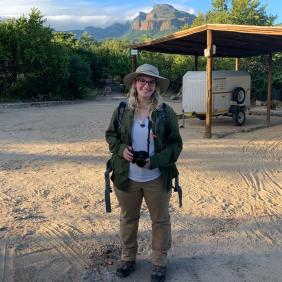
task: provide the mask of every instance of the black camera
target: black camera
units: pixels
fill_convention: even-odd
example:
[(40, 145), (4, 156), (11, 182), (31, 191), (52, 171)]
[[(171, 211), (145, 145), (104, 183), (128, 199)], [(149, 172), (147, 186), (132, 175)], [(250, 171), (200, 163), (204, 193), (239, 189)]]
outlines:
[(132, 149), (133, 156), (132, 163), (136, 163), (136, 165), (140, 167), (144, 167), (146, 163), (146, 159), (150, 157), (149, 156), (148, 152), (144, 151), (133, 151)]

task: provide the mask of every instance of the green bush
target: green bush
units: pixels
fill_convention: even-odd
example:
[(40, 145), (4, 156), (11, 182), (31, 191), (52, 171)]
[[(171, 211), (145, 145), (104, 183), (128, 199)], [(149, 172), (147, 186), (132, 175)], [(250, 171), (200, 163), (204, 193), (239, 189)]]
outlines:
[(83, 61), (79, 55), (74, 54), (70, 56), (69, 61), (69, 76), (67, 80), (67, 88), (69, 95), (70, 99), (81, 99), (83, 94), (84, 94), (90, 84), (91, 69), (90, 68), (89, 64)]

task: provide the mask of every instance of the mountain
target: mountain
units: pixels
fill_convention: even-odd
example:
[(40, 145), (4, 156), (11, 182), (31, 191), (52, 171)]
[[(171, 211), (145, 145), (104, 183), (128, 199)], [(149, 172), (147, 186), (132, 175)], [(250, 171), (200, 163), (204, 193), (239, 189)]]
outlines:
[(158, 4), (153, 6), (153, 10), (147, 14), (141, 11), (138, 16), (131, 22), (131, 30), (155, 31), (175, 30), (179, 28), (184, 25), (191, 24), (195, 18), (195, 16), (183, 11), (176, 10), (173, 6), (166, 4)]
[(101, 40), (109, 38), (119, 38), (123, 36), (128, 31), (130, 27), (130, 23), (126, 22), (125, 24), (117, 23), (115, 23), (105, 28), (95, 27), (90, 26), (85, 28), (82, 30), (70, 30), (66, 32), (70, 32), (74, 33), (77, 38), (80, 38), (84, 32), (86, 32), (93, 37), (98, 40)]
[(120, 38), (127, 39), (131, 41), (139, 41), (141, 37), (141, 39), (146, 37), (153, 38), (160, 36), (179, 30), (183, 26), (192, 24), (192, 23), (196, 17), (189, 13), (175, 9), (173, 6), (166, 4), (156, 4), (153, 8), (149, 13), (141, 12), (130, 22), (126, 22), (125, 24), (117, 23), (111, 25), (105, 28), (93, 27), (89, 26), (82, 30), (70, 30), (66, 32), (73, 32), (77, 38), (81, 37), (83, 32), (87, 32), (97, 40), (103, 40), (109, 38)]

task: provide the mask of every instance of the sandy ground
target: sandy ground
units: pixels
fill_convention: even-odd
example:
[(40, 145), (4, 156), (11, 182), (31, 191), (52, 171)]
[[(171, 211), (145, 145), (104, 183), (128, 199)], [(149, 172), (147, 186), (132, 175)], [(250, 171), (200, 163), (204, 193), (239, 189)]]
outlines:
[[(119, 101), (106, 100), (80, 104), (39, 108), (0, 109), (0, 281), (120, 281), (115, 275), (115, 267), (120, 251), (118, 235), (119, 223), (119, 209), (115, 198), (112, 193), (112, 214), (106, 214), (104, 204), (104, 167), (109, 154), (104, 138), (104, 133), (112, 111)], [(243, 128), (234, 127), (230, 118), (218, 118), (213, 121), (213, 139), (202, 139), (204, 131), (203, 122), (199, 120), (188, 120), (181, 132), (184, 142), (184, 148), (178, 163), (184, 203), (183, 209), (178, 208), (177, 194), (173, 193), (170, 206), (173, 232), (173, 243), (169, 256), (167, 281), (282, 281), (282, 117), (272, 117), (273, 127), (263, 128), (265, 116), (247, 116), (247, 124)], [(140, 226), (137, 271), (122, 281), (149, 281), (150, 269), (150, 222), (147, 209), (143, 205)], [(173, 103), (176, 111), (180, 110), (180, 103)]]

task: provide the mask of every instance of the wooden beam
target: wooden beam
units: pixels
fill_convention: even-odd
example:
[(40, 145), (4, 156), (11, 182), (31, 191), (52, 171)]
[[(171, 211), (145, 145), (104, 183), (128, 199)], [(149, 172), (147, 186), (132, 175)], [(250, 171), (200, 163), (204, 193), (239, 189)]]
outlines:
[(137, 67), (137, 56), (135, 55), (131, 55), (131, 60), (132, 72), (136, 72), (135, 71)]
[[(243, 33), (250, 34), (272, 35), (281, 35), (282, 33), (282, 27), (280, 26), (274, 26), (276, 27), (270, 26), (264, 26), (244, 25), (243, 25), (223, 24), (207, 24), (205, 28), (210, 29), (214, 31), (223, 31)], [(197, 28), (200, 30), (201, 25)]]
[(190, 36), (204, 32), (209, 30), (227, 32), (231, 32), (245, 34), (251, 34), (251, 36), (256, 34), (261, 35), (265, 35), (276, 36), (274, 35), (282, 36), (282, 26), (271, 27), (273, 26), (259, 26), (243, 25), (221, 24), (205, 24), (203, 25), (192, 28), (190, 28), (180, 31), (174, 33), (160, 38), (129, 46), (131, 48), (141, 49), (140, 47), (148, 46), (169, 41), (172, 40)]
[(208, 52), (207, 58), (206, 71), (207, 75), (206, 80), (206, 116), (205, 133), (204, 137), (207, 138), (211, 138), (211, 132), (212, 112), (212, 73), (213, 53), (213, 49), (212, 47), (213, 43), (212, 32), (211, 30), (207, 30), (207, 54)]
[(270, 126), (270, 113), (272, 101), (272, 53), (270, 53), (268, 57), (268, 84), (267, 107), (267, 115), (266, 120), (267, 126)]
[(235, 58), (235, 70), (238, 71), (240, 70), (240, 58)]
[(198, 56), (195, 56), (195, 62), (193, 63), (195, 63), (194, 67), (195, 71), (198, 71)]
[[(203, 51), (206, 47), (206, 40), (203, 42), (199, 42), (195, 44), (190, 44), (189, 38), (186, 40), (181, 40), (181, 42), (178, 42), (175, 40), (163, 43), (154, 44), (149, 46), (139, 47), (138, 50), (142, 51), (156, 52), (174, 54), (192, 55), (194, 56), (196, 55), (201, 56), (203, 53)], [(256, 56), (262, 54), (268, 54), (269, 50), (268, 45), (263, 45), (265, 46), (263, 49), (259, 48), (252, 48), (248, 47), (248, 44), (255, 44), (250, 41), (242, 41), (245, 43), (238, 46), (234, 42), (235, 38), (223, 41), (217, 40), (217, 52), (213, 57), (232, 57), (230, 58), (239, 57), (249, 57)], [(282, 44), (279, 48), (275, 45), (270, 47), (272, 51), (278, 49), (282, 50)], [(186, 44), (182, 44), (183, 41)], [(215, 39), (215, 36), (212, 37)]]

